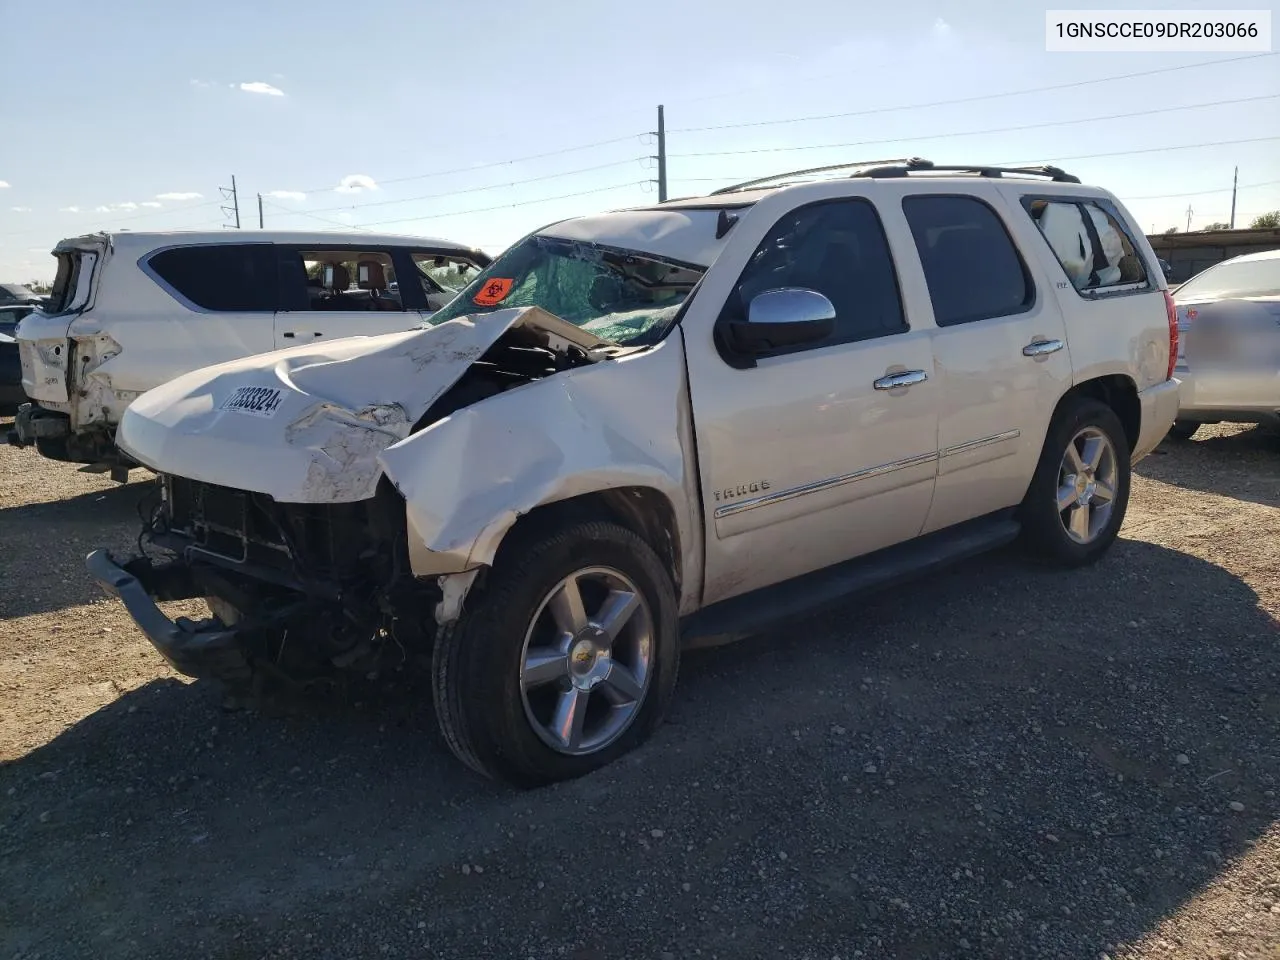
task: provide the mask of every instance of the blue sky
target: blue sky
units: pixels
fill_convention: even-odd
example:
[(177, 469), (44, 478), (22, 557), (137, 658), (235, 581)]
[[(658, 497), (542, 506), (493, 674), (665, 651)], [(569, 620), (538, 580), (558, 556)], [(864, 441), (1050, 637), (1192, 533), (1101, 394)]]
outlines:
[[(495, 1), (485, 4), (226, 1), (213, 5), (136, 0), (47, 3), (7, 0), (0, 7), (6, 50), (0, 67), (0, 280), (46, 279), (51, 273), (50, 247), (61, 238), (99, 229), (219, 229), (219, 190), (236, 174), (244, 226), (257, 226), (256, 194), (262, 193), (267, 227), (337, 229), (344, 224), (461, 240), (496, 252), (528, 230), (561, 217), (652, 201), (655, 104), (666, 104), (672, 196), (699, 193), (736, 179), (850, 159), (921, 155), (942, 163), (1060, 160), (1066, 170), (1116, 191), (1147, 229), (1185, 228), (1190, 204), (1193, 227), (1228, 218), (1233, 165), (1241, 167), (1237, 225), (1280, 204), (1280, 56), (1264, 56), (1042, 92), (921, 106), (1241, 57), (1233, 54), (1046, 54), (1043, 7), (1014, 0), (859, 5), (829, 0), (608, 3)], [(1262, 137), (1273, 140), (1189, 149), (1168, 148)], [(832, 114), (847, 115), (792, 124), (761, 122)], [(1202, 1), (1159, 8), (1239, 8)]]

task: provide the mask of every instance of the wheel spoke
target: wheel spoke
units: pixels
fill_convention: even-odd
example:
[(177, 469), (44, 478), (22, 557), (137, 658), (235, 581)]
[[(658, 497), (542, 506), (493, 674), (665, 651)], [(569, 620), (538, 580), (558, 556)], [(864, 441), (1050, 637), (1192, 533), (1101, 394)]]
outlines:
[(1095, 486), (1094, 499), (1103, 503), (1111, 503), (1114, 499), (1114, 489), (1108, 484), (1098, 481)]
[(615, 641), (622, 629), (640, 605), (638, 594), (627, 591), (615, 590), (610, 592), (595, 619), (596, 624), (609, 636), (610, 641)]
[(552, 597), (548, 605), (557, 627), (563, 632), (569, 634), (576, 634), (587, 626), (588, 622), (577, 578), (571, 575), (561, 586)]
[(1090, 529), (1090, 510), (1088, 506), (1080, 505), (1072, 509), (1069, 516), (1069, 524), (1068, 528), (1080, 541), (1088, 541)]
[(1092, 470), (1097, 470), (1106, 447), (1106, 441), (1100, 437), (1087, 437), (1083, 445), (1082, 458)]
[(1084, 468), (1084, 464), (1073, 440), (1068, 445), (1064, 459), (1064, 463), (1067, 467), (1070, 473), (1078, 475)]
[(617, 661), (612, 661), (609, 671), (601, 683), (601, 692), (616, 706), (638, 701), (643, 692), (643, 687), (631, 670)]
[(567, 655), (557, 648), (542, 647), (530, 649), (526, 655), (525, 664), (522, 674), (522, 680), (526, 689), (530, 689), (552, 683), (567, 675), (568, 671)]
[(552, 730), (563, 746), (576, 750), (581, 743), (589, 696), (589, 691), (575, 687), (560, 695), (551, 724)]
[(1057, 494), (1057, 508), (1060, 513), (1068, 508), (1075, 500), (1077, 495), (1074, 485), (1068, 484), (1059, 487)]

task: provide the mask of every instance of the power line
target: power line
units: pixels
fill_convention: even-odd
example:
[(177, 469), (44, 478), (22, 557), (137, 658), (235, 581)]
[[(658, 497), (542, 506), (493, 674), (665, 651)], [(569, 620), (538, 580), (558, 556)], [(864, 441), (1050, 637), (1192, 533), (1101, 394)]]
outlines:
[(381, 206), (385, 206), (466, 194), (476, 193), (539, 182), (642, 162), (648, 157), (634, 157), (623, 160), (552, 174), (495, 184), (399, 199), (376, 201), (371, 203), (342, 205), (312, 210), (312, 214), (342, 210), (361, 210)]
[[(1217, 189), (1160, 195), (1149, 195), (1128, 197), (1122, 198), (1128, 201), (1163, 199), (1171, 199), (1202, 196), (1214, 194), (1231, 192), (1232, 188), (1217, 188)], [(1280, 184), (1280, 179), (1249, 184), (1239, 185), (1237, 189), (1244, 190)]]
[(328, 224), (337, 226), (349, 231), (357, 231), (364, 228), (355, 225), (318, 216), (314, 212), (295, 210), (265, 199), (263, 203), (272, 208), (287, 214), (301, 216)]
[(429, 214), (374, 222), (361, 225), (367, 227), (423, 220), (431, 220), (482, 213), (567, 199), (612, 191), (635, 186), (649, 185), (653, 182), (649, 180), (640, 180), (561, 195), (467, 210), (438, 214)]
[[(176, 213), (184, 213), (188, 211), (210, 206), (221, 204), (222, 199), (216, 199), (177, 208), (156, 209), (139, 214), (110, 219), (112, 223), (125, 223), (154, 216), (169, 215)], [(18, 231), (0, 233), (0, 236), (17, 236), (48, 232), (48, 228), (34, 228)], [(74, 230), (74, 221), (71, 226)]]
[[(380, 186), (488, 169), (594, 149), (600, 147), (635, 140), (642, 142), (647, 133), (637, 133), (629, 135), (561, 148), (555, 150), (497, 161), (376, 181)], [(307, 193), (319, 193), (335, 189), (332, 184), (298, 192)]]
[(896, 106), (801, 117), (682, 128), (667, 131), (671, 133), (700, 132), (767, 126), (864, 116), (883, 113), (932, 107), (957, 105), (1036, 93), (1075, 88), (1118, 80), (1124, 80), (1222, 64), (1275, 56), (1277, 53), (1259, 53), (1237, 57), (1161, 68), (1119, 75), (990, 94)]
[(1084, 155), (1038, 158), (1034, 160), (1001, 161), (993, 166), (1021, 166), (1044, 163), (1123, 156), (1220, 146), (1267, 142), (1280, 140), (1280, 136), (1261, 137), (1159, 147)]
[(948, 139), (954, 137), (982, 135), (1098, 122), (1147, 116), (1155, 114), (1280, 98), (1280, 92), (1262, 95), (1209, 102), (1183, 106), (1144, 110), (1120, 114), (1029, 124), (1025, 123), (1002, 127), (952, 132), (883, 140), (871, 140), (852, 142), (722, 151), (675, 154), (672, 157), (687, 158), (715, 157), (846, 148), (885, 144), (914, 142), (918, 140)]

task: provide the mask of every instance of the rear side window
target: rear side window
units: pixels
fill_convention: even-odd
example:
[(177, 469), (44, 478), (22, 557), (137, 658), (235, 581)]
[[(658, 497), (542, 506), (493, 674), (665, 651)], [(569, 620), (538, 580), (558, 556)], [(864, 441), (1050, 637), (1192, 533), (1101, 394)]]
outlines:
[(1097, 201), (1076, 201), (1024, 198), (1023, 205), (1040, 230), (1076, 291), (1104, 291), (1147, 286), (1147, 273), (1131, 237), (1115, 211)]
[(903, 207), (923, 265), (937, 325), (947, 326), (1022, 313), (1032, 306), (1036, 295), (1027, 270), (1002, 221), (986, 203), (972, 196), (922, 195), (904, 198)]
[(277, 308), (278, 292), (277, 268), (272, 244), (218, 244), (216, 245), (177, 247), (156, 253), (147, 261), (150, 269), (172, 292), (199, 308), (211, 311), (273, 311)]

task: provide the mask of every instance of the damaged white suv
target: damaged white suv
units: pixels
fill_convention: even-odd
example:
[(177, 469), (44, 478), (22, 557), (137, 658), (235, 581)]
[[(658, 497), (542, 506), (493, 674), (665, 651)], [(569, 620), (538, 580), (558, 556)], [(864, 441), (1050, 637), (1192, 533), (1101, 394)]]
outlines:
[[(86, 563), (178, 671), (244, 685), (265, 674), (299, 678), (430, 657), (438, 719), (451, 749), (475, 770), (529, 785), (580, 775), (637, 746), (656, 727), (672, 696), (681, 646), (739, 637), (823, 603), (1003, 544), (1020, 535), (1035, 553), (1067, 566), (1095, 561), (1115, 539), (1129, 498), (1130, 467), (1166, 434), (1178, 407), (1175, 336), (1163, 277), (1143, 234), (1113, 196), (1054, 169), (941, 168), (913, 159), (815, 181), (796, 174), (646, 208), (567, 220), (542, 229), (506, 251), (422, 331), (304, 346), (195, 371), (141, 397), (124, 416), (118, 439), (126, 451), (161, 474), (144, 542), (165, 555), (119, 562), (99, 550)], [(1039, 224), (1075, 214), (1083, 237), (1064, 266)], [(207, 597), (213, 618), (171, 622), (154, 601)]]
[(122, 414), (132, 399), (178, 375), (218, 362), (266, 352), (303, 341), (408, 330), (450, 301), (491, 259), (485, 254), (449, 241), (367, 233), (267, 231), (131, 232), (93, 234), (61, 241), (53, 251), (59, 267), (49, 302), (23, 320), (17, 332), (24, 392), (32, 401), (20, 408), (8, 441), (15, 446), (33, 446), (45, 457), (90, 465), (124, 481), (132, 461), (120, 455), (113, 438)]

